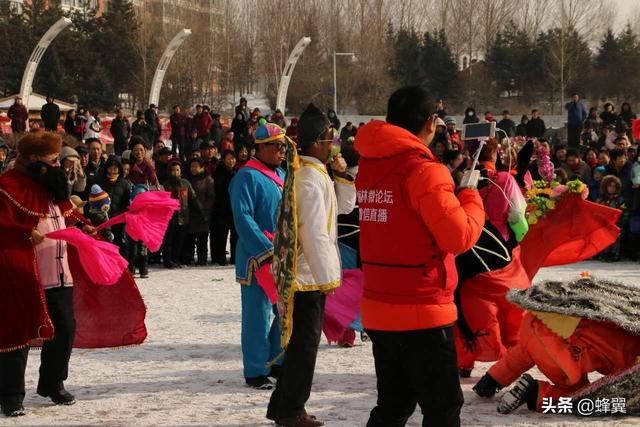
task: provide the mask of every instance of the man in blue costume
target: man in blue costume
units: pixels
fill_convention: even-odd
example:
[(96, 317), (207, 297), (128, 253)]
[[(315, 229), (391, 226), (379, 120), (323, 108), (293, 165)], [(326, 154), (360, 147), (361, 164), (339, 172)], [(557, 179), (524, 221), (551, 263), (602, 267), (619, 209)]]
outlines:
[(273, 257), (273, 244), (270, 237), (276, 228), (276, 217), (282, 194), (283, 179), (286, 172), (279, 165), (284, 161), (286, 152), (285, 131), (277, 126), (269, 123), (259, 126), (255, 133), (256, 155), (236, 175), (232, 180), (229, 189), (235, 225), (238, 233), (238, 239), (236, 251), (236, 272), (237, 280), (241, 285), (242, 315), (242, 328), (241, 337), (245, 380), (248, 385), (257, 389), (269, 390), (273, 388), (273, 384), (268, 377), (276, 377), (280, 366), (274, 365), (271, 369), (266, 365), (281, 353), (280, 330), (274, 298), (270, 299), (268, 294), (275, 295), (275, 284), (258, 284), (255, 273), (261, 268), (270, 263)]

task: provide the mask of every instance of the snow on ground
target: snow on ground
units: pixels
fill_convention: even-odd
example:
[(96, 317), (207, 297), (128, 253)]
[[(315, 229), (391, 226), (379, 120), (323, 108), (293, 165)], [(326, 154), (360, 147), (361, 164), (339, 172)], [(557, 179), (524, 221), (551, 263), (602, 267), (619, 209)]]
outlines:
[[(179, 270), (153, 270), (150, 279), (138, 281), (148, 309), (147, 322), (149, 337), (146, 343), (140, 346), (116, 350), (74, 351), (67, 388), (77, 396), (78, 404), (68, 407), (57, 407), (35, 393), (39, 353), (32, 351), (27, 371), (27, 396), (24, 402), (29, 414), (16, 420), (0, 417), (0, 426), (99, 425), (117, 426), (160, 425), (272, 426), (264, 417), (270, 392), (252, 390), (243, 385), (240, 340), (240, 291), (231, 268), (205, 267)], [(328, 426), (363, 426), (376, 399), (375, 378), (370, 343), (361, 343), (347, 350), (321, 343), (312, 395), (307, 407), (309, 411), (325, 421)], [(606, 420), (587, 420), (566, 416), (534, 414), (523, 408), (508, 416), (496, 414), (496, 399), (486, 400), (477, 397), (470, 389), (491, 364), (482, 363), (470, 379), (463, 380), (465, 404), (462, 410), (462, 425), (574, 426), (585, 424), (591, 426), (640, 425), (640, 419)], [(589, 262), (570, 266), (543, 270), (535, 279), (572, 279), (585, 269), (590, 273), (633, 283), (640, 277), (638, 264), (627, 263), (607, 264)], [(419, 407), (408, 425), (421, 426)]]

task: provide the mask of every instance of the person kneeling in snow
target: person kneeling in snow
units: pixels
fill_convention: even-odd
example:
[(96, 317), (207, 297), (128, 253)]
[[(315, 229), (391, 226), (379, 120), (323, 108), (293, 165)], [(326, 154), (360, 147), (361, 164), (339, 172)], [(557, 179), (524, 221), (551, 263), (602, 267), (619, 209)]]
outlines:
[[(605, 375), (614, 375), (634, 365), (640, 355), (640, 328), (638, 324), (640, 309), (631, 302), (640, 300), (640, 289), (591, 278), (584, 278), (568, 283), (549, 281), (525, 290), (512, 290), (509, 294), (509, 300), (527, 310), (520, 329), (520, 343), (512, 348), (496, 363), (488, 371), (472, 389), (481, 397), (492, 397), (498, 390), (511, 384), (520, 376), (515, 386), (500, 399), (497, 412), (507, 415), (525, 403), (531, 411), (541, 411), (544, 400), (556, 401), (561, 397), (573, 396), (580, 390), (589, 385), (588, 374), (595, 371)], [(535, 366), (552, 382), (535, 380), (526, 372)]]

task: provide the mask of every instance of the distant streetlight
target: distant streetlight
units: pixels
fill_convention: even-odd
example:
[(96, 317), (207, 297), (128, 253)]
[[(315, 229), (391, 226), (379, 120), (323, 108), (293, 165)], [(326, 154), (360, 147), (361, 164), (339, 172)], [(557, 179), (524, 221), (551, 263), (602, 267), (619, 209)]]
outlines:
[(337, 88), (336, 67), (336, 56), (350, 56), (353, 62), (357, 61), (355, 53), (351, 52), (337, 52), (333, 51), (333, 88), (334, 90), (333, 109), (337, 116), (338, 115), (337, 108)]

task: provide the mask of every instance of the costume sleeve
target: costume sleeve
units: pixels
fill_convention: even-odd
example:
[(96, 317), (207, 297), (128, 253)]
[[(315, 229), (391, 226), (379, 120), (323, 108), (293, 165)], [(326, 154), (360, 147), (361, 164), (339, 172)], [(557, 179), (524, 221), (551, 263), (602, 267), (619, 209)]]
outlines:
[(334, 219), (329, 217), (325, 203), (327, 196), (323, 190), (328, 178), (308, 167), (303, 167), (297, 173), (295, 183), (296, 203), (298, 223), (298, 240), (309, 266), (316, 285), (323, 286), (330, 284), (336, 277), (340, 277), (340, 264), (326, 261), (339, 259), (337, 245), (331, 238), (329, 234), (329, 227), (336, 226)]
[(246, 246), (255, 250), (257, 258), (259, 262), (273, 255), (273, 243), (264, 234), (254, 219), (255, 215), (255, 186), (251, 177), (249, 174), (240, 174), (232, 179), (229, 190), (235, 227), (240, 238), (247, 242)]
[(481, 197), (477, 191), (469, 189), (465, 189), (459, 192), (457, 196), (454, 192), (454, 184), (450, 174), (444, 165), (436, 164), (427, 164), (411, 174), (406, 181), (406, 189), (411, 205), (419, 214), (423, 221), (434, 237), (440, 249), (448, 253), (457, 254), (467, 251), (476, 243), (480, 236), (485, 219), (485, 213)]
[(337, 212), (338, 215), (347, 214), (351, 213), (355, 207), (356, 203), (356, 193), (355, 182), (339, 177), (334, 176), (334, 186), (336, 194), (338, 207)]

